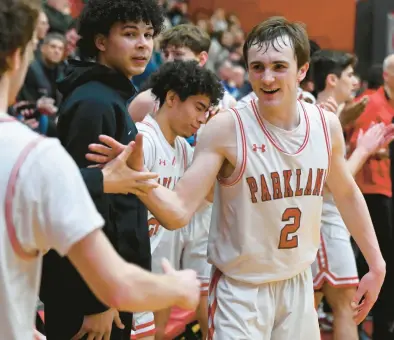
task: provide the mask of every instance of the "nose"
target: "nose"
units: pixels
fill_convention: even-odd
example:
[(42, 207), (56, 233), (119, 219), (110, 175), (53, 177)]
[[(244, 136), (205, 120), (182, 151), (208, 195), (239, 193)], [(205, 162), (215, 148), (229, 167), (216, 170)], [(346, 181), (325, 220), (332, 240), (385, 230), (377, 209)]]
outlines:
[(141, 35), (137, 42), (138, 49), (139, 48), (146, 48), (148, 45), (148, 39), (143, 35)]
[(261, 79), (263, 82), (263, 83), (268, 85), (274, 82), (275, 79), (273, 74), (270, 69), (266, 69), (263, 73), (262, 71)]
[(173, 62), (174, 60), (174, 56), (171, 54), (169, 54), (165, 56), (166, 63), (167, 62)]

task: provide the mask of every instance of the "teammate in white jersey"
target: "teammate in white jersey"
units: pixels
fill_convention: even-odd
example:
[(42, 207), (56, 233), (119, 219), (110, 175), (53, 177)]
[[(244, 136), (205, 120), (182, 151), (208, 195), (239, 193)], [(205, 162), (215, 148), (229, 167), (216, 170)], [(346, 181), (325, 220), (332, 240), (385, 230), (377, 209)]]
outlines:
[[(141, 123), (137, 123), (137, 128), (144, 137), (144, 164), (148, 170), (159, 174), (159, 183), (171, 190), (183, 175), (193, 158), (193, 150), (184, 137), (188, 137), (196, 133), (201, 124), (206, 122), (206, 112), (212, 106), (217, 105), (223, 94), (222, 86), (217, 78), (212, 72), (198, 66), (197, 62), (193, 61), (181, 62), (177, 61), (164, 64), (157, 72), (150, 77), (149, 84), (152, 93), (160, 102), (160, 107), (154, 117), (148, 114)], [(150, 232), (152, 259), (152, 271), (157, 274), (162, 272), (161, 264), (162, 258), (168, 258), (175, 268), (196, 268), (205, 288), (208, 284), (209, 273), (204, 272), (206, 266), (202, 266), (202, 269), (195, 265), (200, 262), (193, 254), (194, 249), (185, 248), (185, 242), (184, 237), (188, 238), (189, 233), (180, 230), (175, 232), (164, 229), (150, 211), (148, 212), (148, 223)], [(166, 325), (171, 311), (166, 309), (156, 313), (153, 321), (153, 312), (134, 314), (134, 331), (133, 338), (153, 339), (156, 324), (156, 338), (160, 339), (164, 338)], [(206, 263), (206, 247), (203, 259)]]
[[(188, 222), (215, 183), (214, 205), (207, 256), (215, 268), (210, 282), (209, 339), (260, 339), (267, 340), (300, 339), (316, 340), (320, 337), (313, 297), (313, 284), (310, 267), (315, 258), (320, 241), (319, 228), (321, 216), (323, 184), (327, 183), (345, 222), (368, 262), (370, 271), (361, 281), (357, 292), (352, 301), (357, 324), (364, 318), (376, 300), (385, 274), (385, 263), (381, 255), (365, 202), (344, 160), (344, 144), (341, 126), (337, 117), (311, 104), (297, 102), (297, 88), (309, 67), (309, 44), (307, 34), (303, 26), (275, 16), (256, 26), (247, 37), (244, 47), (244, 57), (249, 70), (249, 80), (259, 100), (215, 116), (207, 125), (197, 145), (192, 164), (172, 191), (160, 186), (141, 198), (161, 223), (174, 229)], [(134, 169), (143, 170), (141, 136), (137, 136), (134, 160), (130, 164)]]
[[(209, 35), (198, 27), (190, 24), (182, 24), (169, 29), (162, 33), (160, 40), (160, 49), (162, 50), (164, 62), (170, 62), (176, 60), (196, 60), (202, 68), (208, 62), (208, 53), (211, 43)], [(133, 99), (129, 106), (129, 112), (134, 122), (142, 121), (147, 114), (156, 112), (159, 106), (159, 103), (152, 94), (149, 88), (139, 94), (136, 98)], [(223, 97), (219, 103), (218, 108), (223, 109), (231, 108), (236, 105), (236, 100), (226, 90)]]
[[(0, 151), (1, 158), (0, 177), (0, 252), (0, 304), (3, 310), (0, 326), (2, 339), (16, 340), (33, 338), (34, 319), (37, 300), (43, 253), (52, 248), (64, 256), (68, 256), (93, 291), (102, 302), (116, 310), (141, 311), (148, 308), (154, 310), (168, 307), (175, 304), (182, 305), (186, 308), (196, 308), (199, 296), (199, 283), (194, 272), (177, 273), (167, 264), (168, 275), (155, 275), (122, 261), (100, 229), (104, 222), (98, 213), (89, 195), (79, 170), (57, 140), (42, 137), (5, 113), (9, 105), (13, 104), (23, 82), (29, 63), (32, 59), (35, 42), (33, 36), (41, 6), (41, 0), (3, 0), (0, 4), (0, 22), (9, 28), (0, 30)], [(126, 165), (127, 158), (132, 150), (132, 144), (113, 162), (107, 165), (108, 180), (115, 186), (125, 185), (128, 190), (147, 190), (157, 185), (143, 182), (150, 178), (157, 178), (155, 174), (134, 174)]]
[[(355, 258), (348, 231), (335, 204), (332, 194), (325, 188), (323, 196), (323, 204), (321, 226), (321, 242), (316, 259), (312, 266), (312, 271), (314, 279), (315, 297), (315, 304), (318, 306), (324, 294), (333, 311), (334, 321), (334, 339), (358, 340), (357, 325), (352, 321), (353, 313), (351, 302), (359, 283)], [(322, 50), (315, 53), (312, 59), (313, 78), (319, 104), (333, 98), (339, 106), (352, 99), (354, 80), (354, 67), (356, 63), (356, 56), (340, 51)], [(357, 147), (348, 161), (349, 169), (353, 176), (357, 173), (368, 158), (390, 140), (393, 127), (378, 124), (370, 129), (359, 139)]]

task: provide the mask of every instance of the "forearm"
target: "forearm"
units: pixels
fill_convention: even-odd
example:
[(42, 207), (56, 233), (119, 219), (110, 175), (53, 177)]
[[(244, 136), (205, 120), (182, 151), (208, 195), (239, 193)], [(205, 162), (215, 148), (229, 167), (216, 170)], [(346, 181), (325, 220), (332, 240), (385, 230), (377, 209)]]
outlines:
[(348, 167), (353, 177), (357, 174), (367, 160), (369, 155), (368, 154), (364, 149), (360, 148), (356, 148), (349, 158), (347, 162)]
[(134, 265), (127, 265), (127, 269), (125, 268), (123, 277), (119, 280), (119, 290), (120, 294), (117, 294), (117, 300), (114, 307), (119, 310), (136, 312), (149, 311), (156, 311), (168, 308), (177, 304), (180, 296), (176, 278), (170, 275), (159, 275), (148, 272)]
[(178, 229), (186, 225), (191, 218), (192, 214), (187, 212), (187, 209), (182, 199), (178, 195), (176, 191), (172, 191), (160, 185), (159, 187), (154, 189), (146, 196), (139, 196), (139, 198), (160, 223), (164, 228), (171, 230)]
[(385, 263), (381, 253), (374, 229), (366, 203), (360, 191), (355, 184), (353, 189), (347, 194), (340, 197), (341, 198), (335, 197), (336, 204), (347, 227), (361, 251), (369, 266), (370, 270), (380, 271), (385, 270)]

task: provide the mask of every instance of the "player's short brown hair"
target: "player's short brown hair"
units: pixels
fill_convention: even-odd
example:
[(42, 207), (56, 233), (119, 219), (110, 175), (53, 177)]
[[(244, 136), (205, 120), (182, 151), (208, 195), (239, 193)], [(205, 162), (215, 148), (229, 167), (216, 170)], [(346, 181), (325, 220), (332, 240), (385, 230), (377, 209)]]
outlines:
[(169, 29), (164, 32), (160, 38), (160, 48), (163, 49), (167, 48), (168, 46), (181, 47), (185, 47), (190, 49), (193, 53), (198, 54), (204, 51), (208, 52), (210, 47), (211, 41), (209, 35), (198, 27), (193, 25), (187, 24), (181, 24)]
[[(296, 58), (298, 69), (310, 60), (310, 45), (308, 36), (304, 24), (299, 22), (291, 22), (283, 17), (275, 16), (276, 17), (271, 17), (254, 27), (247, 37), (243, 49), (243, 53), (246, 65), (248, 65), (248, 51), (252, 46), (257, 45), (261, 48), (267, 48), (271, 45), (275, 47), (273, 44), (284, 37), (288, 35)], [(279, 45), (284, 42), (279, 41)]]
[(7, 58), (19, 48), (23, 54), (28, 43), (32, 40), (34, 31), (35, 31), (38, 17), (41, 9), (42, 0), (1, 0), (0, 3), (0, 78), (8, 69)]
[(326, 87), (326, 81), (329, 74), (334, 74), (340, 79), (344, 70), (350, 66), (355, 67), (357, 63), (357, 58), (354, 54), (343, 51), (334, 50), (326, 49), (318, 51), (312, 56), (311, 67), (312, 79), (315, 85), (315, 91), (318, 93), (322, 92)]

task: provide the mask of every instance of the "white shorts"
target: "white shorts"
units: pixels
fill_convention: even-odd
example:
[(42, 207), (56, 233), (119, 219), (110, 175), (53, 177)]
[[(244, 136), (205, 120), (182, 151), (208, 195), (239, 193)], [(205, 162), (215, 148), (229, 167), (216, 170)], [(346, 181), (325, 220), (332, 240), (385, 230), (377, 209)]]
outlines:
[[(174, 231), (165, 230), (159, 244), (152, 254), (152, 272), (157, 273), (162, 273), (161, 262), (163, 258), (167, 258), (176, 270), (185, 269), (192, 269), (196, 271), (201, 283), (201, 294), (206, 296), (208, 293), (209, 282), (211, 270), (211, 266), (207, 261), (207, 246), (212, 208), (212, 204), (205, 204), (196, 212), (188, 226)], [(155, 334), (154, 315), (152, 312), (134, 313), (133, 322), (132, 339), (137, 339)]]
[(267, 340), (320, 340), (320, 333), (317, 314), (314, 305), (313, 285), (311, 272), (309, 267), (306, 271), (288, 280), (268, 283), (260, 285), (252, 285), (233, 280), (225, 276), (218, 270), (214, 268), (209, 288), (208, 335), (208, 340), (248, 340), (252, 339)]
[(312, 265), (312, 272), (314, 279), (314, 290), (320, 290), (324, 283), (326, 282), (334, 287), (354, 287), (358, 286), (359, 281), (355, 258), (348, 231), (345, 227), (336, 226), (323, 224), (321, 228), (321, 243), (318, 251), (316, 260)]

